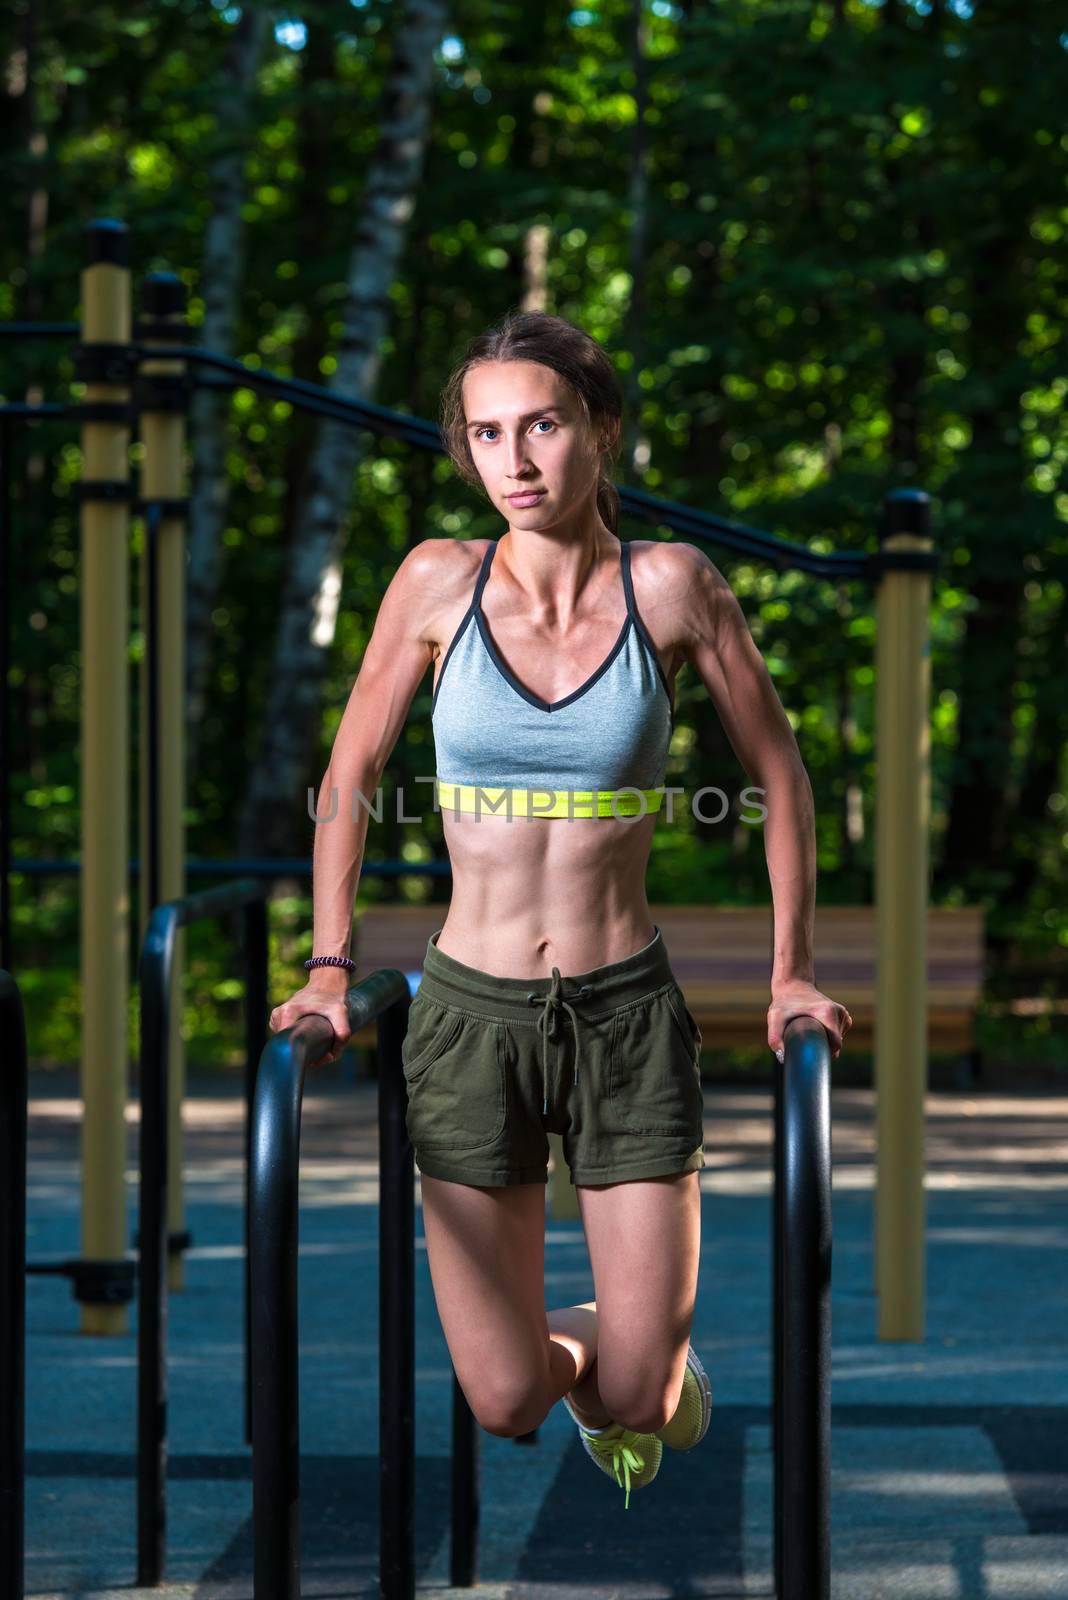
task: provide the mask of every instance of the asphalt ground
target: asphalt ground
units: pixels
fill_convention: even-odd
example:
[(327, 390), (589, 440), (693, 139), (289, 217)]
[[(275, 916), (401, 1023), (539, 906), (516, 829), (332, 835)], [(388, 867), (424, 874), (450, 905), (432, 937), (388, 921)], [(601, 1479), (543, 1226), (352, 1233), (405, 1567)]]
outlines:
[[(1064, 1600), (1068, 1579), (1068, 1096), (1038, 1092), (929, 1093), (927, 1108), (927, 1304), (923, 1342), (878, 1340), (872, 1257), (873, 1095), (865, 1089), (833, 1088), (832, 1597), (843, 1600)], [(32, 1275), (27, 1281), (26, 1594), (41, 1598), (251, 1600), (251, 1454), (243, 1439), (242, 1108), (238, 1086), (191, 1078), (186, 1109), (186, 1288), (170, 1296), (167, 1580), (155, 1591), (135, 1587), (136, 1307), (122, 1337), (86, 1337), (67, 1280)], [(479, 1591), (495, 1600), (549, 1600), (558, 1595), (647, 1600), (679, 1595), (771, 1597), (771, 1469), (769, 1408), (770, 1096), (758, 1089), (706, 1085), (706, 1166), (702, 1173), (702, 1262), (692, 1339), (713, 1382), (714, 1418), (704, 1442), (686, 1455), (666, 1450), (657, 1480), (629, 1500), (583, 1453), (573, 1421), (558, 1404), (528, 1445), (481, 1431)], [(377, 1089), (334, 1068), (310, 1077), (302, 1124), (300, 1275), (303, 1594), (310, 1597), (377, 1596)], [(422, 1234), (417, 1173), (417, 1589), (448, 1594), (451, 1365), (434, 1303)], [(79, 1103), (74, 1075), (42, 1072), (31, 1078), (28, 1227), (31, 1260), (79, 1253)], [(580, 1222), (551, 1217), (546, 1223), (546, 1306), (569, 1305), (595, 1298)], [(136, 1229), (137, 1108), (129, 1105), (129, 1237)]]

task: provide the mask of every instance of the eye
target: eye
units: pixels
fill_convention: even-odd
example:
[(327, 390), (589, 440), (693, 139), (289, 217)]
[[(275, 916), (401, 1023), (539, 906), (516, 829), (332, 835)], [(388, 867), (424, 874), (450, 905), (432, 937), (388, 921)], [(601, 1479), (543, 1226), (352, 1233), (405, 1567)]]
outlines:
[[(480, 440), (485, 433), (496, 433), (497, 429), (485, 428), (476, 429), (475, 438)], [(544, 425), (554, 428), (556, 424), (550, 419), (540, 419), (531, 426), (537, 427)]]

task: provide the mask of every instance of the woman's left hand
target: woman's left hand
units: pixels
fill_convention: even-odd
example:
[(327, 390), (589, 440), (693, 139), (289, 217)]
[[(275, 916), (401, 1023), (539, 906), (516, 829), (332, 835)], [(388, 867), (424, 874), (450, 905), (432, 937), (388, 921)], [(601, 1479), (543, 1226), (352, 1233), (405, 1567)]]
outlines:
[(827, 1030), (832, 1047), (832, 1059), (837, 1058), (841, 1051), (843, 1036), (852, 1024), (852, 1018), (847, 1009), (823, 994), (811, 983), (798, 981), (776, 985), (772, 989), (772, 1002), (768, 1011), (768, 1043), (779, 1061), (783, 1060), (783, 1033), (788, 1020), (801, 1015), (810, 1015), (822, 1023)]

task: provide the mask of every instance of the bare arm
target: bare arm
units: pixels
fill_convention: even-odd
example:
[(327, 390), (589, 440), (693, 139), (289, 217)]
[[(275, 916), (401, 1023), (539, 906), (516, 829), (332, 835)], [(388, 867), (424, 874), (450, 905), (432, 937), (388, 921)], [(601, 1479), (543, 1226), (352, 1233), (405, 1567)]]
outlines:
[[(435, 655), (438, 619), (466, 580), (467, 568), (453, 540), (424, 540), (405, 556), (385, 593), (334, 742), (316, 805), (317, 817), (328, 818), (337, 806), (333, 820), (316, 822), (313, 850), (314, 955), (348, 955), (354, 904), (365, 850), (369, 813), (359, 794), (372, 806), (387, 763), (405, 723), (416, 691)], [(325, 968), (346, 988), (344, 969)]]
[(680, 618), (682, 658), (693, 664), (714, 703), (730, 743), (752, 783), (762, 786), (767, 813), (763, 833), (774, 907), (774, 948), (772, 986), (797, 980), (814, 983), (814, 922), (816, 867), (814, 808), (811, 785), (791, 726), (738, 601), (726, 580), (705, 554), (692, 545), (674, 546), (684, 571), (688, 599)]

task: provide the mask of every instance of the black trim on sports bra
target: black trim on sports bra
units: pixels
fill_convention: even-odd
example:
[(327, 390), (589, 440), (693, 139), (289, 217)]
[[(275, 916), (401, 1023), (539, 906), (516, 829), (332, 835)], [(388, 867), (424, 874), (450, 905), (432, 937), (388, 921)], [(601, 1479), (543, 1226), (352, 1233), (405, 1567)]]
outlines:
[(449, 660), (475, 612), (488, 572), (496, 546), (492, 541), (484, 554), (472, 599), (451, 640), (447, 650), (433, 691), (431, 713), (432, 717)]
[(621, 540), (620, 566), (627, 613), (619, 634), (607, 657), (583, 684), (566, 696), (550, 703), (528, 689), (520, 682), (499, 652), (490, 632), (482, 609), (481, 598), (488, 579), (498, 541), (491, 542), (483, 557), (470, 604), (455, 632), (444, 658), (432, 696), (432, 716), (450, 658), (473, 616), (491, 660), (506, 682), (528, 703), (548, 713), (572, 703), (588, 692), (609, 668), (624, 645), (628, 629), (632, 624), (650, 653), (668, 701), (671, 732), (674, 727), (674, 705), (657, 649), (637, 610), (631, 574), (629, 542)]
[[(595, 671), (575, 690), (555, 701), (549, 702), (532, 692), (521, 683), (502, 656), (493, 640), (481, 606), (481, 593), (487, 579), (496, 545), (494, 545), (477, 590), (477, 602), (475, 606), (475, 619), (488, 653), (496, 668), (515, 691), (531, 705), (547, 713), (560, 709), (573, 703), (587, 693), (608, 669), (622, 648), (633, 619), (629, 605), (620, 631), (609, 653)], [(621, 552), (621, 565), (626, 564)]]
[(638, 612), (634, 595), (630, 562), (630, 546), (628, 541), (621, 541), (624, 558), (623, 565), (623, 579), (629, 614), (633, 617), (636, 628), (650, 652), (671, 707), (672, 721), (672, 730), (674, 722), (674, 707), (671, 694), (657, 649)]

